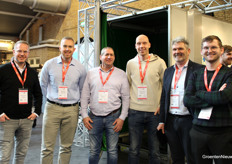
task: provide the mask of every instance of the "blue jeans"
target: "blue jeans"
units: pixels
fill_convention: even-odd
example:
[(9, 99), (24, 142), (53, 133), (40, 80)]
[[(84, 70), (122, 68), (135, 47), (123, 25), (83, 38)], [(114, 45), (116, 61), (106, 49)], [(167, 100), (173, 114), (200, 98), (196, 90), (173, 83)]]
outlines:
[(119, 133), (114, 131), (113, 128), (114, 128), (113, 123), (119, 116), (120, 115), (120, 111), (118, 110), (117, 112), (108, 116), (96, 116), (91, 113), (90, 114), (90, 118), (91, 118), (93, 122), (92, 125), (93, 127), (89, 132), (90, 149), (89, 164), (97, 164), (99, 160), (99, 156), (101, 151), (102, 142), (103, 132), (104, 130), (106, 135), (107, 155), (107, 164), (117, 164), (118, 158), (118, 147), (117, 149), (118, 143)]
[(13, 150), (14, 144), (15, 142), (14, 162), (14, 163), (19, 164), (23, 164), (29, 146), (29, 142), (30, 140), (32, 127), (33, 121), (28, 119), (9, 119), (11, 120), (7, 120), (4, 122), (0, 122), (0, 163), (3, 164), (9, 164), (10, 159), (12, 150)]
[(140, 149), (142, 141), (142, 139), (144, 128), (148, 129), (147, 130), (148, 145), (149, 151), (149, 164), (160, 164), (159, 149), (159, 142), (156, 134), (157, 130), (156, 129), (158, 125), (158, 118), (157, 114), (155, 117), (154, 112), (148, 112), (138, 111), (130, 109), (129, 112), (128, 118), (129, 132), (130, 140), (129, 155), (128, 160), (129, 164), (138, 164), (139, 162)]

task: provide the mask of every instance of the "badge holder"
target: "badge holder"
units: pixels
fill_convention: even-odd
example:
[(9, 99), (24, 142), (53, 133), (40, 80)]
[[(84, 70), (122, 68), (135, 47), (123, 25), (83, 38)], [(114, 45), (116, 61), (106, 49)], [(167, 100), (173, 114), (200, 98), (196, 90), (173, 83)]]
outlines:
[(19, 104), (28, 104), (28, 89), (23, 88), (19, 88)]

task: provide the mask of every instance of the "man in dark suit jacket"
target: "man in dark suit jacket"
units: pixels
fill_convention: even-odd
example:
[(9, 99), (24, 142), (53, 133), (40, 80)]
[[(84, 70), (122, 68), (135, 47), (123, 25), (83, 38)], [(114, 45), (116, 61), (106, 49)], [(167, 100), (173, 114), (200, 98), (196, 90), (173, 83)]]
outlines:
[(184, 37), (179, 37), (172, 41), (172, 51), (173, 57), (176, 62), (174, 65), (166, 69), (163, 80), (164, 81), (163, 86), (161, 98), (160, 109), (160, 122), (157, 128), (158, 130), (162, 130), (163, 134), (165, 132), (171, 152), (172, 160), (174, 164), (185, 164), (185, 157), (186, 157), (188, 164), (194, 164), (194, 162), (191, 153), (191, 146), (190, 141), (189, 132), (192, 126), (192, 119), (191, 110), (185, 107), (183, 103), (184, 91), (188, 83), (188, 79), (193, 72), (198, 69), (202, 67), (201, 65), (193, 62), (189, 59), (190, 50), (188, 41)]

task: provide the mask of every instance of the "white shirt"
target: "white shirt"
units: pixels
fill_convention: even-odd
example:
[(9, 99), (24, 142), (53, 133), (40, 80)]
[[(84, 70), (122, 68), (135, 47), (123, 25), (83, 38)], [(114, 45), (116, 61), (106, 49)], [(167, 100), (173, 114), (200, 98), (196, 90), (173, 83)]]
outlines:
[[(177, 115), (188, 115), (190, 114), (187, 108), (187, 107), (184, 106), (183, 101), (184, 97), (184, 93), (185, 87), (184, 89), (185, 83), (185, 81), (187, 70), (188, 65), (189, 61), (184, 65), (183, 69), (182, 67), (182, 72), (176, 86), (176, 89), (174, 89), (175, 76), (176, 72), (176, 65), (173, 66), (175, 70), (174, 74), (173, 75), (171, 87), (170, 99), (171, 99), (171, 95), (176, 94), (178, 93), (179, 95), (179, 108), (171, 108), (170, 106), (169, 111), (169, 113)], [(178, 73), (180, 70), (181, 69), (178, 69)]]

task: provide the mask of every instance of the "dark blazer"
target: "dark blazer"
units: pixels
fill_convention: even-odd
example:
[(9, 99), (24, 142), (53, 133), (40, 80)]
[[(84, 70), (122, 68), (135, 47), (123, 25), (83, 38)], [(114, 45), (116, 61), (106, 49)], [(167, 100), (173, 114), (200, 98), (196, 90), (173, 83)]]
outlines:
[[(173, 75), (175, 71), (174, 67), (172, 66), (168, 68), (167, 68), (164, 73), (163, 82), (163, 87), (161, 96), (160, 109), (160, 122), (165, 123), (167, 118), (170, 104), (170, 96), (171, 86)], [(185, 89), (188, 83), (188, 79), (194, 71), (198, 69), (203, 67), (204, 66), (194, 62), (193, 63), (190, 59), (189, 61), (186, 75), (185, 82), (185, 87), (184, 85)], [(189, 109), (188, 109), (191, 114), (192, 114), (192, 111)]]

